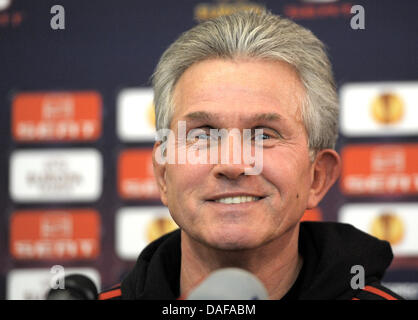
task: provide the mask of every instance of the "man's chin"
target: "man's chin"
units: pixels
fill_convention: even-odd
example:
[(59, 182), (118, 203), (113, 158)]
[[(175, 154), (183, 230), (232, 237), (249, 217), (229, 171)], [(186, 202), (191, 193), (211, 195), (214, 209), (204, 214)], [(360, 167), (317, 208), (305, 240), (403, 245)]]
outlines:
[(215, 228), (204, 228), (203, 230), (191, 232), (187, 232), (187, 230), (183, 229), (186, 237), (191, 241), (211, 249), (227, 251), (237, 251), (254, 249), (263, 245), (263, 239), (259, 233), (254, 232), (254, 230), (250, 229), (246, 226), (224, 226), (226, 225)]
[(208, 246), (214, 249), (228, 251), (237, 251), (253, 249), (260, 245), (260, 241), (247, 232), (225, 232), (221, 234), (217, 233), (216, 234), (206, 238), (204, 241)]
[(216, 242), (218, 243), (208, 244), (212, 247), (211, 248), (221, 251), (230, 252), (244, 251), (254, 249), (254, 246), (247, 244), (239, 243), (235, 242), (231, 243), (222, 243)]

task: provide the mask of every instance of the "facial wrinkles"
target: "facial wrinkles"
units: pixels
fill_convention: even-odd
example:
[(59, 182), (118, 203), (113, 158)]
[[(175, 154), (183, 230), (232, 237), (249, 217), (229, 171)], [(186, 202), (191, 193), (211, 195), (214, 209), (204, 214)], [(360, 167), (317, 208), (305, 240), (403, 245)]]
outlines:
[[(277, 79), (277, 82), (272, 82), (266, 85), (258, 76), (245, 73), (248, 71), (239, 69), (239, 59), (236, 64), (227, 63), (222, 71), (216, 72), (212, 72), (208, 75), (200, 76), (198, 83), (194, 82), (194, 75), (196, 71), (194, 65), (190, 67), (185, 72), (179, 80), (174, 91), (174, 100), (176, 105), (175, 114), (181, 114), (181, 106), (199, 106), (199, 104), (206, 104), (206, 102), (222, 101), (229, 96), (239, 95), (245, 96), (251, 107), (251, 97), (255, 96), (260, 99), (262, 103), (264, 98), (267, 105), (284, 107), (299, 106), (298, 94), (304, 94), (301, 91), (302, 86), (298, 77), (294, 70), (290, 66), (285, 63), (275, 62), (290, 70), (292, 77), (281, 84), (281, 79)], [(269, 71), (270, 65), (265, 65), (265, 72)], [(275, 96), (271, 96), (270, 92), (276, 92)], [(182, 94), (178, 94), (179, 88), (181, 88)], [(283, 103), (286, 99), (288, 106)], [(240, 80), (238, 85), (236, 79)], [(209, 62), (204, 60), (202, 63)], [(297, 111), (295, 107), (295, 115)], [(265, 84), (262, 87), (261, 83)]]
[[(175, 92), (176, 110), (176, 119), (180, 119), (184, 116), (182, 106), (188, 106), (187, 112), (200, 109), (207, 110), (220, 109), (225, 113), (225, 107), (233, 105), (232, 110), (243, 110), (244, 113), (248, 111), (248, 107), (253, 105), (256, 111), (259, 104), (270, 106), (281, 113), (283, 118), (288, 122), (291, 127), (291, 132), (290, 139), (286, 142), (288, 151), (296, 153), (300, 151), (300, 138), (306, 137), (306, 131), (301, 120), (300, 105), (302, 92), (300, 82), (296, 74), (279, 88), (276, 95), (264, 94), (263, 87), (257, 87), (257, 83), (253, 81), (251, 86), (232, 86), (228, 80), (229, 74), (223, 79), (218, 79), (216, 74), (211, 77), (204, 78), (200, 83), (192, 83), (193, 77), (181, 78), (177, 85)], [(222, 128), (243, 127), (239, 120), (239, 114), (231, 112), (224, 115), (225, 120), (216, 127)], [(237, 93), (245, 98), (245, 106), (234, 106), (235, 102), (233, 98)], [(234, 77), (243, 77), (244, 75), (234, 73)], [(258, 100), (254, 99), (253, 96), (257, 96)], [(307, 139), (303, 139), (306, 144), (307, 146)], [(194, 71), (189, 69), (186, 72)]]
[[(196, 103), (189, 108), (188, 112), (198, 112), (204, 110), (210, 110), (208, 113), (213, 110), (213, 116), (210, 120), (198, 119), (188, 120), (185, 114), (180, 114), (175, 117), (176, 121), (182, 120), (187, 121), (188, 127), (209, 126), (216, 129), (238, 129), (242, 131), (244, 129), (251, 129), (256, 126), (261, 128), (266, 127), (270, 127), (283, 133), (287, 139), (287, 143), (292, 143), (292, 140), (301, 135), (306, 137), (306, 131), (301, 120), (297, 119), (298, 110), (289, 114), (289, 109), (299, 109), (297, 105), (293, 102), (291, 104), (294, 108), (289, 108), (283, 112), (283, 108), (276, 107), (277, 101), (268, 97), (265, 98), (265, 102), (260, 100), (252, 102), (250, 93), (248, 101), (244, 106), (234, 106), (235, 102), (231, 96), (230, 102), (224, 102), (228, 99), (221, 97), (212, 97), (212, 99), (196, 99)], [(281, 119), (277, 121), (250, 120), (256, 117), (258, 110), (263, 110), (264, 105), (270, 106), (271, 113), (278, 113)], [(231, 107), (232, 112), (225, 112), (225, 105)], [(177, 124), (173, 122), (173, 130), (176, 130)], [(221, 110), (221, 116), (216, 116), (218, 110)], [(254, 110), (252, 115), (248, 110)]]

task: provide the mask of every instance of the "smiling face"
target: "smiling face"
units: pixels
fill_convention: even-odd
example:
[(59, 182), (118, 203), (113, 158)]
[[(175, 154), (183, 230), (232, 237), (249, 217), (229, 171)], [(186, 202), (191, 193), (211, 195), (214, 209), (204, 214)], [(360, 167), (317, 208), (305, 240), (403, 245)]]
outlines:
[[(162, 201), (169, 209), (173, 218), (182, 229), (186, 236), (210, 247), (225, 250), (233, 250), (257, 248), (278, 238), (292, 228), (296, 227), (306, 208), (316, 206), (322, 196), (317, 194), (313, 189), (315, 173), (314, 164), (310, 162), (307, 136), (300, 112), (304, 89), (295, 71), (287, 63), (245, 59), (230, 60), (212, 59), (196, 63), (186, 70), (177, 83), (174, 93), (175, 108), (170, 128), (176, 133), (179, 121), (186, 121), (186, 131), (200, 129), (209, 134), (210, 128), (217, 129), (263, 129), (263, 135), (259, 137), (263, 140), (262, 153), (263, 158), (262, 171), (259, 175), (245, 175), (244, 171), (248, 164), (235, 164), (231, 161), (226, 164), (158, 164), (154, 161), (157, 182), (160, 188)], [(201, 145), (206, 136), (201, 134), (195, 139), (186, 143), (185, 148), (191, 148), (197, 143)], [(230, 142), (230, 149), (242, 147)]]

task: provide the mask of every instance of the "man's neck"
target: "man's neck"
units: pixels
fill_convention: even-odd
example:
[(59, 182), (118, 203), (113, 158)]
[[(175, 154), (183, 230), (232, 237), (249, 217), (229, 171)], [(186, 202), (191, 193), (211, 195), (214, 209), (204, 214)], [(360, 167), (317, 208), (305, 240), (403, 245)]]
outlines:
[(296, 280), (302, 266), (303, 261), (298, 252), (299, 224), (294, 228), (289, 230), (278, 239), (272, 241), (262, 247), (249, 250), (228, 251), (211, 248), (190, 238), (190, 237), (182, 231), (182, 250), (180, 284), (180, 291), (182, 296), (186, 296), (188, 292), (197, 285), (212, 272), (220, 268), (235, 267), (244, 269), (254, 274), (265, 286), (269, 294), (269, 298), (273, 300), (282, 298), (290, 289)]

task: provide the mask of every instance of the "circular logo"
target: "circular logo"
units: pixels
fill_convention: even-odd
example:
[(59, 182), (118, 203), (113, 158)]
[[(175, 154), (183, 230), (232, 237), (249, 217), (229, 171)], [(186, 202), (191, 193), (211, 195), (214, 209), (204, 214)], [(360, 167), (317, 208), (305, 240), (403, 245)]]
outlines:
[(404, 235), (404, 225), (401, 219), (393, 213), (383, 213), (373, 220), (371, 226), (371, 234), (379, 239), (388, 241), (391, 245), (395, 245), (399, 243), (403, 239)]
[(156, 127), (156, 123), (154, 107), (154, 103), (152, 101), (147, 107), (146, 114), (147, 120), (150, 125), (155, 128)]
[(170, 218), (166, 217), (159, 217), (154, 219), (147, 225), (146, 232), (147, 239), (150, 243), (163, 235), (172, 231), (178, 228), (174, 221)]
[(378, 122), (382, 124), (393, 124), (399, 122), (402, 118), (404, 114), (404, 103), (400, 96), (390, 93), (385, 93), (380, 95), (373, 100), (371, 104), (371, 111), (373, 119)]

